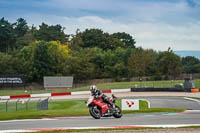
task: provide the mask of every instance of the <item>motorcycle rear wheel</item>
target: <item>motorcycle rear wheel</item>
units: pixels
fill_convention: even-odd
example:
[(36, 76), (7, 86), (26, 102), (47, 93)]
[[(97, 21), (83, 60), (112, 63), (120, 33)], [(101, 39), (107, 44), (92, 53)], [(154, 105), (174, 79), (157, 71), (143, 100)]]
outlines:
[(101, 113), (100, 109), (96, 106), (91, 106), (90, 108), (89, 106), (89, 111), (91, 116), (96, 119), (100, 119), (101, 117)]
[(113, 115), (115, 118), (121, 118), (122, 116), (122, 112), (120, 108), (121, 107), (119, 107), (115, 105), (115, 111)]

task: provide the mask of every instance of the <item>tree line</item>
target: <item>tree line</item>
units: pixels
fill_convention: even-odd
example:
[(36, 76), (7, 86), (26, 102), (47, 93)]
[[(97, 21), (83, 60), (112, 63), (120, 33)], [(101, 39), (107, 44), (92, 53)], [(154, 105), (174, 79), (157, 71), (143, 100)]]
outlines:
[(182, 73), (200, 73), (200, 59), (190, 56), (184, 57), (182, 58), (174, 53), (170, 48), (168, 50), (161, 52), (157, 52), (152, 49), (145, 49), (135, 46), (136, 42), (134, 38), (130, 34), (123, 32), (119, 32), (111, 34), (107, 33), (100, 29), (87, 29), (81, 32), (78, 28), (74, 35), (69, 35), (64, 32), (65, 28), (59, 24), (55, 25), (50, 25), (43, 23), (37, 28), (33, 25), (28, 27), (26, 20), (22, 18), (17, 19), (13, 24), (4, 18), (0, 18), (0, 75), (9, 75), (24, 74), (27, 82), (42, 82), (44, 76), (74, 76), (76, 81), (105, 78), (111, 78), (117, 81), (124, 79), (129, 79), (133, 77), (151, 76), (153, 80), (168, 79), (169, 76), (173, 76), (174, 78)]

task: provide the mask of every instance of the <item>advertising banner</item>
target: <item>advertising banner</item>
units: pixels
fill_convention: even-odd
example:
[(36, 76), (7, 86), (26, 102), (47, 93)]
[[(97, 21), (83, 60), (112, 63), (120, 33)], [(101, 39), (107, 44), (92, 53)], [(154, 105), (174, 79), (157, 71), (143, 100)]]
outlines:
[(122, 103), (121, 101), (122, 106), (122, 110), (139, 110), (139, 100), (137, 99), (122, 99)]
[(25, 84), (24, 77), (25, 76), (15, 76), (17, 75), (13, 76), (13, 75), (8, 76), (2, 75), (4, 76), (0, 75), (0, 83), (1, 87), (3, 85), (24, 85)]

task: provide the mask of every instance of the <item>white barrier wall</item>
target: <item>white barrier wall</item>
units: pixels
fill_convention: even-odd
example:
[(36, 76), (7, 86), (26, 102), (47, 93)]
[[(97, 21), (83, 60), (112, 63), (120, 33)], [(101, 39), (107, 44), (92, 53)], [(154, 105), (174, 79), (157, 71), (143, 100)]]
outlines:
[(122, 106), (122, 110), (139, 110), (139, 100), (137, 99), (122, 99), (122, 103), (121, 101)]
[(44, 79), (44, 88), (60, 88), (58, 87), (63, 88), (72, 88), (73, 82), (73, 76), (45, 76), (43, 77)]

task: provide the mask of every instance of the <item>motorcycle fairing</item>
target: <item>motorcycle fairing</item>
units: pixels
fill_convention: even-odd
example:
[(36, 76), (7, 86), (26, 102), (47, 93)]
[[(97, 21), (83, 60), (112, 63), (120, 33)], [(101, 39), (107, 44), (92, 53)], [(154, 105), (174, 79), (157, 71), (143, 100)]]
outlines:
[(97, 105), (97, 106), (101, 108), (101, 114), (104, 114), (109, 108), (108, 104), (102, 101), (104, 100), (101, 98), (97, 99), (94, 99), (93, 103)]

